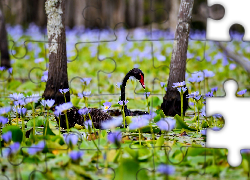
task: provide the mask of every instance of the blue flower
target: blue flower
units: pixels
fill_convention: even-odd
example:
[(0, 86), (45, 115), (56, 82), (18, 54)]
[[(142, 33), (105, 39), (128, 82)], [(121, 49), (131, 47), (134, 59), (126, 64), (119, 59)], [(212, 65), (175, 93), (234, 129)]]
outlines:
[(148, 98), (150, 94), (150, 92), (145, 92), (144, 94), (146, 98)]
[(240, 153), (241, 152), (243, 154), (250, 154), (250, 149), (241, 149)]
[(5, 149), (3, 152), (3, 156), (6, 157), (12, 155), (10, 154), (14, 154), (19, 150), (20, 146), (20, 143), (18, 142), (16, 142), (12, 144), (8, 147), (10, 148)]
[(69, 153), (69, 157), (74, 161), (78, 161), (77, 160), (81, 159), (82, 155), (83, 157), (84, 152), (82, 151), (72, 151)]
[(103, 103), (104, 108), (103, 106), (104, 110), (105, 113), (108, 109), (109, 111), (109, 109), (111, 106), (111, 102), (107, 102)]
[(187, 95), (187, 98), (199, 99), (200, 98), (199, 93), (197, 90), (196, 92), (192, 92), (192, 93)]
[(116, 85), (119, 89), (121, 87), (122, 83), (118, 82), (117, 83)]
[(212, 128), (212, 130), (217, 131), (221, 130), (221, 128), (215, 126), (215, 127)]
[(90, 120), (86, 120), (84, 123), (85, 128), (88, 129), (92, 128), (92, 121)]
[(142, 117), (149, 120), (153, 119), (157, 114), (154, 112), (150, 111), (150, 114), (143, 115)]
[(169, 175), (176, 173), (175, 172), (175, 167), (171, 165), (164, 164), (160, 164), (157, 169), (158, 172), (162, 174)]
[(37, 58), (39, 59), (35, 59), (35, 63), (39, 63), (44, 61), (44, 58)]
[(54, 114), (57, 118), (58, 117), (61, 115), (61, 112), (57, 110), (55, 112), (54, 110)]
[(184, 93), (187, 89), (187, 87), (179, 87), (181, 88), (177, 88), (177, 89), (180, 93)]
[(20, 107), (13, 107), (13, 111), (16, 113), (17, 113), (22, 116), (26, 116), (25, 115), (27, 111), (27, 109), (23, 107), (22, 108)]
[(103, 129), (113, 129), (121, 125), (123, 121), (124, 120), (120, 117), (116, 118), (112, 118), (111, 120), (107, 120), (102, 122), (101, 125)]
[(93, 78), (84, 78), (80, 81), (86, 84), (87, 86), (89, 84), (92, 79)]
[(56, 111), (61, 112), (63, 112), (73, 107), (73, 104), (70, 102), (66, 102), (68, 103), (64, 103), (59, 105), (55, 107)]
[(77, 110), (79, 111), (77, 112), (81, 115), (85, 115), (89, 113), (89, 109), (86, 107), (82, 109)]
[(160, 82), (161, 87), (164, 87), (165, 86), (165, 82)]
[(205, 106), (203, 106), (201, 110), (201, 114), (200, 112), (201, 116), (202, 116), (206, 117)]
[(6, 142), (7, 142), (11, 141), (12, 137), (12, 132), (10, 131), (7, 132), (2, 135), (3, 140)]
[(34, 103), (38, 102), (38, 101), (40, 98), (39, 94), (32, 94), (31, 96), (27, 96), (25, 99), (25, 103), (28, 104), (26, 103), (36, 102)]
[(173, 83), (173, 86), (171, 87), (176, 88), (182, 87), (186, 85), (185, 81), (181, 82)]
[(234, 70), (236, 68), (236, 64), (230, 64), (229, 67), (230, 70)]
[(207, 93), (206, 92), (205, 97), (213, 97), (213, 91)]
[(32, 146), (28, 148), (28, 153), (31, 155), (33, 155), (37, 153), (37, 152), (41, 152), (45, 147), (45, 141), (41, 141), (37, 144), (33, 145)]
[(43, 82), (47, 82), (48, 78), (48, 71), (44, 71), (43, 74), (42, 78), (41, 76), (41, 81)]
[(116, 131), (114, 132), (112, 134), (112, 132), (108, 134), (108, 138), (107, 136), (109, 142), (112, 143), (117, 143), (121, 141), (122, 137), (122, 133), (120, 131)]
[(68, 145), (73, 144), (71, 145), (76, 145), (78, 141), (78, 136), (75, 134), (63, 134), (63, 135), (65, 139), (66, 144)]
[(132, 120), (133, 121), (129, 124), (129, 128), (130, 130), (139, 129), (148, 125), (149, 124), (149, 120), (146, 118), (140, 117), (142, 116), (136, 116), (138, 117), (133, 117)]
[(172, 131), (170, 130), (174, 129), (176, 122), (174, 119), (170, 118), (162, 118), (164, 119), (160, 119), (156, 124), (161, 130), (168, 131)]
[(167, 91), (167, 87), (165, 87), (165, 91)]
[(213, 116), (214, 118), (218, 118), (218, 119), (222, 118), (222, 115), (220, 114), (214, 114)]
[(7, 107), (0, 108), (0, 114), (6, 114), (11, 110), (11, 106), (7, 106)]
[(201, 135), (205, 136), (207, 132), (207, 131), (208, 130), (204, 129), (200, 131)]
[(120, 100), (119, 102), (118, 100), (118, 104), (124, 106), (122, 105), (126, 105), (129, 101), (128, 100), (122, 101)]
[(62, 94), (66, 94), (69, 90), (69, 88), (65, 89), (59, 89), (59, 90)]
[(216, 92), (218, 89), (218, 87), (213, 87), (215, 88), (211, 88), (212, 93), (213, 92)]
[(91, 92), (92, 91), (85, 91), (82, 93), (78, 93), (78, 96), (81, 98), (90, 96)]
[(215, 74), (211, 71), (205, 70), (203, 71), (206, 78), (215, 76)]
[(46, 100), (41, 100), (41, 104), (44, 106), (46, 106), (46, 105), (50, 108), (54, 105), (55, 101), (56, 100), (50, 99), (51, 100), (48, 99)]
[(18, 94), (16, 93), (12, 93), (14, 94), (10, 94), (9, 97), (16, 101), (21, 100), (24, 98), (24, 95), (20, 93)]
[(245, 90), (242, 90), (236, 93), (239, 95), (244, 95), (247, 91), (247, 89), (243, 89)]

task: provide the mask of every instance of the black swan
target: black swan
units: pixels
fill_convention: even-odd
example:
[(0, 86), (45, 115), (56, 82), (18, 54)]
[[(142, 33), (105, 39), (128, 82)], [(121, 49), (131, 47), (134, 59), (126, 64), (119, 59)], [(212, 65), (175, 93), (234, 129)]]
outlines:
[[(125, 89), (127, 81), (128, 80), (130, 76), (134, 76), (140, 83), (145, 90), (144, 80), (144, 76), (143, 72), (139, 69), (138, 68), (134, 68), (128, 72), (124, 78), (122, 82), (121, 89), (121, 100), (125, 101)], [(109, 114), (100, 109), (94, 108), (88, 108), (90, 111), (90, 115), (92, 119), (93, 125), (94, 123), (95, 128), (99, 129), (102, 121), (104, 121), (108, 120), (112, 118)], [(67, 111), (67, 114), (69, 122), (69, 128), (76, 126), (74, 125), (76, 124), (83, 125), (84, 120), (83, 116), (78, 113), (79, 108), (73, 107)], [(147, 114), (147, 112), (135, 111), (131, 111), (127, 109), (127, 106), (124, 106), (125, 116), (133, 116), (138, 115)], [(60, 117), (60, 125), (61, 127), (66, 129), (67, 128), (66, 123), (65, 116), (63, 113)], [(118, 111), (120, 110), (109, 110), (110, 114), (120, 115), (122, 113)], [(87, 114), (86, 116), (86, 120), (89, 120), (89, 116)], [(56, 120), (58, 121), (57, 117)]]

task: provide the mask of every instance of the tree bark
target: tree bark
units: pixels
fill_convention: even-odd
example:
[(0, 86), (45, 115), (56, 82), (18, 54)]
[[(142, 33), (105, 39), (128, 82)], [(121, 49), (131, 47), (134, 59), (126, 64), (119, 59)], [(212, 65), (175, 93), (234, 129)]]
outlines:
[[(47, 26), (49, 45), (49, 61), (48, 80), (46, 84), (46, 88), (42, 96), (46, 99), (54, 99), (56, 105), (61, 104), (65, 102), (64, 97), (59, 91), (59, 89), (64, 89), (69, 88), (68, 82), (67, 65), (66, 47), (65, 22), (65, 0), (46, 0), (45, 6), (45, 10), (47, 15)], [(70, 100), (70, 94), (68, 91), (66, 94), (66, 101), (69, 102)]]
[(2, 9), (3, 9), (2, 3), (0, 1), (0, 44), (1, 60), (1, 67), (5, 67), (7, 69), (11, 67), (10, 62), (10, 58), (8, 48), (8, 41), (7, 34), (6, 30), (4, 17)]
[(128, 3), (128, 21), (130, 28), (134, 28), (135, 26), (135, 4), (136, 4), (135, 0), (129, 0)]
[(139, 27), (143, 26), (144, 20), (143, 22), (144, 14), (144, 1), (142, 0), (137, 0), (137, 27)]
[(178, 19), (178, 10), (180, 5), (179, 0), (171, 0), (171, 7), (169, 15), (169, 26), (171, 31), (174, 32), (176, 30)]
[[(167, 88), (167, 91), (163, 99), (163, 102), (161, 106), (165, 114), (165, 115), (174, 116), (177, 114), (181, 115), (181, 104), (180, 95), (176, 88), (173, 88), (173, 83), (185, 81), (186, 64), (187, 54), (188, 42), (190, 27), (192, 11), (194, 0), (182, 0), (180, 5), (178, 17), (178, 25), (176, 29), (175, 35), (175, 39), (173, 47), (171, 60), (170, 67), (170, 71)], [(187, 90), (184, 95), (183, 101), (184, 103), (184, 114), (188, 106), (188, 100), (185, 95), (189, 94)]]

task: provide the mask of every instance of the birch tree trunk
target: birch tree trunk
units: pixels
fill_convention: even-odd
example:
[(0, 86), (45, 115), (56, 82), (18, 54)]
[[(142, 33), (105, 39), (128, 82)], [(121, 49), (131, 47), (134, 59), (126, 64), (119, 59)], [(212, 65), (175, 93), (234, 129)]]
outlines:
[[(171, 60), (170, 67), (170, 71), (167, 88), (167, 91), (163, 99), (163, 102), (161, 106), (163, 111), (164, 111), (165, 115), (170, 116), (174, 116), (177, 114), (181, 115), (181, 104), (180, 95), (176, 88), (173, 88), (173, 83), (185, 81), (186, 64), (187, 54), (188, 42), (190, 27), (191, 20), (192, 16), (192, 12), (194, 1), (195, 0), (182, 0), (180, 5), (178, 17), (178, 24), (175, 33), (175, 39), (173, 47)], [(183, 101), (184, 107), (184, 114), (188, 106), (188, 100), (185, 95), (189, 94), (187, 90), (184, 95)]]
[[(47, 28), (49, 44), (49, 61), (48, 80), (46, 84), (46, 88), (42, 96), (46, 99), (54, 99), (56, 104), (61, 104), (65, 102), (64, 97), (59, 91), (59, 89), (64, 89), (69, 88), (68, 82), (67, 67), (66, 45), (65, 28), (65, 0), (46, 0), (45, 5), (45, 9), (47, 16)], [(68, 91), (66, 94), (66, 101), (69, 102), (70, 100), (70, 94)]]
[(1, 67), (5, 67), (7, 69), (11, 67), (10, 62), (10, 58), (8, 48), (8, 43), (7, 34), (6, 30), (4, 17), (2, 9), (3, 9), (2, 3), (0, 1), (0, 44), (1, 60)]

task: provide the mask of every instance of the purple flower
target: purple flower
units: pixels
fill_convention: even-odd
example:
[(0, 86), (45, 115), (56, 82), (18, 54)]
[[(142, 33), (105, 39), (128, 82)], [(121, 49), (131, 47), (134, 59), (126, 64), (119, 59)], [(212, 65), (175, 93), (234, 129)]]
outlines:
[(10, 131), (7, 132), (2, 135), (2, 137), (5, 142), (9, 142), (12, 138), (12, 132)]
[(82, 155), (83, 157), (84, 152), (82, 151), (72, 151), (69, 153), (69, 157), (74, 161), (78, 161), (77, 160), (81, 159)]
[(46, 100), (41, 100), (41, 104), (44, 106), (46, 106), (46, 105), (50, 108), (54, 105), (55, 101), (56, 100), (50, 99), (51, 100), (48, 99)]
[(80, 97), (81, 98), (90, 96), (91, 92), (92, 91), (85, 91), (81, 93), (78, 93), (78, 97)]
[(92, 79), (93, 78), (84, 78), (80, 80), (82, 82), (87, 85), (89, 84)]
[(112, 132), (108, 134), (108, 138), (107, 136), (109, 142), (112, 143), (117, 143), (121, 141), (122, 137), (122, 133), (120, 131), (116, 131), (114, 132), (112, 134)]
[(187, 89), (187, 87), (179, 87), (181, 88), (177, 88), (177, 89), (180, 93), (184, 93)]
[(200, 112), (201, 116), (207, 117), (206, 116), (205, 106), (203, 106), (201, 110), (201, 114)]
[(171, 87), (176, 88), (182, 87), (186, 85), (185, 81), (181, 82), (173, 83), (173, 86)]
[(85, 115), (89, 113), (89, 109), (86, 107), (82, 109), (77, 110), (79, 111), (77, 112), (81, 115)]
[(167, 87), (165, 87), (165, 91), (167, 91)]
[(63, 134), (63, 135), (65, 139), (66, 144), (68, 145), (73, 144), (71, 145), (76, 145), (78, 141), (78, 136), (75, 134)]
[(48, 78), (48, 75), (43, 75), (41, 78), (42, 83), (43, 82), (47, 82)]
[(16, 143), (11, 144), (7, 150), (6, 148), (3, 152), (3, 156), (6, 157), (12, 155), (10, 154), (14, 154), (19, 150), (20, 146), (20, 143), (18, 142), (14, 142)]
[(13, 68), (9, 68), (8, 70), (11, 75), (13, 71)]
[(149, 120), (140, 116), (136, 117), (134, 117), (133, 116), (132, 121), (129, 125), (129, 129), (132, 130), (136, 129), (140, 128), (139, 129), (148, 125), (149, 124)]
[(205, 136), (207, 132), (207, 131), (208, 130), (204, 129), (200, 131), (201, 135)]
[(176, 122), (174, 119), (170, 118), (162, 118), (164, 119), (160, 119), (156, 124), (161, 130), (168, 131), (172, 131), (170, 130), (174, 129)]
[(212, 130), (217, 131), (221, 130), (221, 128), (215, 126), (215, 127), (212, 128)]
[(194, 106), (194, 102), (189, 102), (190, 107), (191, 106)]
[(196, 99), (196, 97), (199, 97), (199, 91), (195, 91), (197, 92), (192, 92), (192, 93), (187, 95), (187, 98), (191, 98)]
[(240, 153), (241, 152), (243, 154), (250, 154), (250, 149), (241, 149)]
[(244, 95), (247, 91), (247, 89), (243, 89), (245, 90), (242, 90), (236, 93), (239, 95)]
[(193, 76), (187, 80), (193, 83), (197, 82), (198, 83), (204, 80), (204, 76), (203, 78), (204, 74), (201, 72), (197, 72), (191, 75)]
[(25, 103), (28, 104), (26, 103), (36, 102), (34, 103), (38, 102), (38, 101), (40, 98), (39, 94), (32, 94), (31, 96), (27, 96), (25, 99)]
[(118, 104), (124, 106), (122, 105), (126, 105), (129, 101), (128, 100), (122, 101), (120, 100), (119, 102), (118, 100)]
[(20, 94), (14, 93), (12, 94), (10, 94), (9, 97), (10, 98), (16, 101), (21, 100), (23, 100), (24, 96), (23, 94), (19, 93)]
[(213, 91), (207, 93), (206, 92), (205, 97), (213, 97)]
[(5, 69), (5, 67), (0, 67), (0, 71), (6, 70)]
[(62, 94), (66, 94), (69, 90), (69, 88), (65, 89), (59, 89), (59, 90)]
[(33, 155), (37, 153), (38, 152), (40, 152), (44, 149), (45, 145), (45, 141), (41, 141), (37, 144), (33, 145), (32, 146), (28, 148), (28, 153), (31, 155)]
[(92, 128), (92, 121), (90, 120), (86, 120), (84, 123), (85, 128), (87, 129)]
[(165, 82), (160, 82), (161, 87), (164, 87), (165, 86)]
[(35, 63), (39, 63), (44, 61), (44, 58), (37, 58), (39, 59), (35, 59)]
[(215, 75), (212, 71), (204, 70), (203, 73), (204, 71), (205, 78), (207, 78), (215, 76)]
[(103, 103), (104, 108), (103, 106), (104, 109), (104, 113), (105, 112), (110, 109), (111, 105), (111, 102), (107, 102)]
[(17, 113), (22, 116), (24, 116), (26, 114), (27, 110), (27, 109), (23, 107), (22, 108), (20, 107), (15, 107), (17, 106), (13, 107), (13, 111), (16, 113)]
[(112, 129), (116, 128), (116, 127), (121, 125), (123, 121), (124, 120), (120, 117), (118, 118), (113, 118), (109, 120), (103, 121), (101, 124), (102, 128), (105, 129)]
[(230, 64), (229, 67), (230, 70), (233, 70), (237, 67), (236, 64)]
[(213, 87), (215, 88), (211, 88), (212, 93), (213, 92), (216, 92), (218, 89), (218, 87)]
[(213, 116), (214, 118), (218, 118), (218, 119), (222, 118), (222, 115), (220, 114), (214, 114)]
[(175, 169), (174, 166), (165, 164), (160, 164), (157, 169), (158, 172), (162, 174), (169, 175), (174, 174), (175, 173)]
[(60, 117), (58, 116), (61, 115), (61, 112), (57, 110), (55, 112), (54, 110), (54, 114), (56, 117)]
[(143, 115), (142, 117), (149, 120), (153, 119), (157, 114), (154, 112), (150, 111), (150, 114)]
[(64, 103), (59, 105), (55, 107), (56, 111), (61, 112), (63, 112), (73, 107), (73, 104), (70, 102), (66, 102), (68, 103)]
[(119, 89), (121, 87), (122, 83), (118, 82), (117, 83), (116, 85)]
[(7, 107), (0, 108), (0, 114), (6, 114), (11, 110), (11, 106), (7, 106)]
[(146, 98), (148, 98), (150, 94), (150, 92), (145, 92), (144, 94)]

